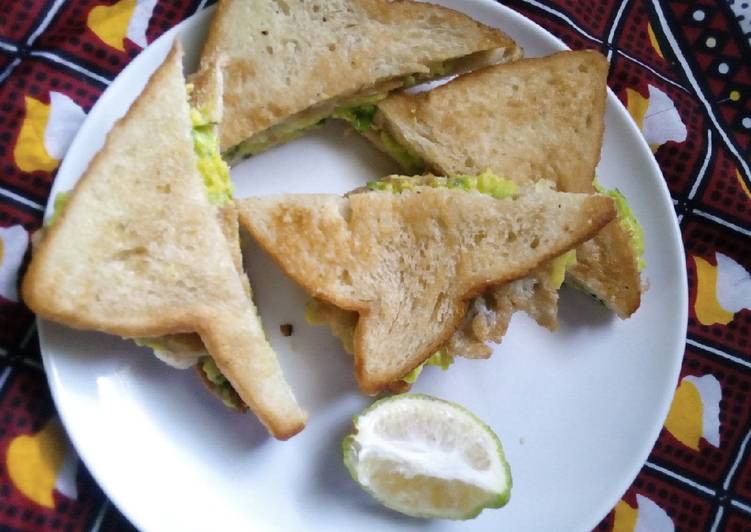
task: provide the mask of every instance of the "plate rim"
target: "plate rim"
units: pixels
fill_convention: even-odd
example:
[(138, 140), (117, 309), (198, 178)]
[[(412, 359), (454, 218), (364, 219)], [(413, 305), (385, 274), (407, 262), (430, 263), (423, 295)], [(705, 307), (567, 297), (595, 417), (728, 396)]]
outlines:
[[(672, 365), (670, 379), (673, 385), (663, 389), (655, 421), (636, 456), (638, 460), (627, 468), (631, 473), (622, 477), (621, 481), (612, 485), (611, 492), (619, 494), (610, 502), (611, 497), (604, 497), (600, 509), (591, 513), (598, 516), (584, 529), (591, 530), (613, 509), (620, 498), (631, 485), (645, 464), (658, 438), (668, 414), (682, 366), (688, 323), (689, 303), (688, 282), (683, 239), (678, 222), (671, 207), (671, 235), (678, 255), (680, 267), (676, 271), (681, 289), (678, 294), (679, 314), (677, 322), (681, 324), (673, 337)], [(115, 482), (107, 481), (105, 472), (92, 466), (89, 454), (80, 451), (87, 446), (80, 444), (81, 436), (74, 428), (75, 422), (69, 417), (71, 413), (64, 407), (63, 386), (55, 367), (54, 357), (44, 348), (46, 322), (36, 317), (43, 366), (56, 410), (80, 459), (105, 495), (137, 529), (147, 529), (144, 522), (126, 502), (119, 497)], [(140, 68), (149, 52), (166, 41), (171, 41), (187, 27), (197, 24), (200, 18), (211, 16), (217, 5), (212, 5), (196, 12), (167, 31), (148, 45), (116, 76), (91, 108), (70, 146), (69, 152), (75, 153), (77, 146), (83, 139), (81, 133), (92, 116), (97, 117), (105, 95), (120, 77)], [(459, 4), (480, 6), (485, 9), (495, 9), (521, 26), (527, 26), (522, 30), (535, 32), (560, 51), (571, 50), (562, 40), (533, 20), (495, 0), (426, 0), (442, 4), (450, 4), (450, 8), (464, 12)], [(608, 85), (607, 90), (606, 106), (614, 106), (617, 113), (623, 117), (630, 135), (635, 138), (642, 151), (650, 155), (646, 158), (660, 190), (660, 202), (667, 206), (673, 204), (667, 184), (660, 168), (641, 132), (623, 104)], [(51, 214), (55, 195), (63, 180), (72, 180), (74, 184), (80, 179), (81, 173), (74, 178), (67, 177), (71, 159), (65, 155), (52, 184), (44, 215), (46, 220)]]

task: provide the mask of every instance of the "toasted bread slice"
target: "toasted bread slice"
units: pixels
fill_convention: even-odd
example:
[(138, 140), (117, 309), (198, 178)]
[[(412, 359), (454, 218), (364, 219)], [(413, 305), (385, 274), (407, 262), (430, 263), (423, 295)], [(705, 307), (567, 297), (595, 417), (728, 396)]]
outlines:
[[(201, 56), (201, 69), (220, 62), (225, 76), (224, 104), (226, 111), (221, 126), (221, 146), (225, 156), (234, 159), (252, 154), (291, 137), (332, 114), (336, 109), (378, 97), (383, 93), (413, 82), (521, 57), (521, 51), (511, 39), (500, 31), (484, 26), (464, 15), (443, 7), (407, 0), (324, 0), (320, 1), (260, 0), (221, 0), (213, 20)], [(237, 148), (246, 141), (245, 148)]]
[[(135, 338), (137, 344), (151, 348), (157, 358), (174, 367), (181, 369), (192, 367), (202, 358), (210, 356), (197, 333), (184, 333), (155, 338)], [(203, 119), (214, 125), (215, 132), (223, 112), (222, 97), (222, 77), (218, 67), (206, 69), (189, 77), (188, 92), (191, 109), (196, 109)], [(237, 271), (243, 283), (249, 298), (252, 297), (249, 281), (243, 270), (239, 238), (237, 216), (234, 204), (229, 203), (221, 206), (217, 213), (217, 219), (228, 244)], [(199, 364), (198, 373), (211, 392), (217, 392), (205, 378)]]
[(419, 187), (399, 194), (377, 191), (355, 194), (347, 198), (330, 195), (294, 195), (238, 200), (240, 222), (275, 259), (291, 278), (303, 286), (312, 296), (360, 314), (354, 334), (355, 375), (364, 393), (375, 393), (399, 379), (427, 359), (453, 334), (466, 312), (467, 302), (491, 285), (503, 284), (525, 276), (544, 262), (590, 238), (616, 215), (612, 200), (604, 196), (568, 194), (548, 190), (522, 193), (518, 197), (499, 200), (480, 193), (446, 188)]
[[(393, 95), (379, 103), (375, 123), (434, 171), (443, 174), (475, 174), (489, 169), (496, 174), (519, 183), (544, 179), (554, 180), (560, 191), (594, 193), (595, 169), (599, 160), (602, 143), (608, 63), (597, 51), (577, 52), (562, 52), (545, 58), (521, 60), (510, 64), (494, 66), (462, 76), (434, 90), (414, 95), (402, 94)], [(630, 316), (640, 305), (641, 287), (638, 257), (626, 228), (616, 221), (590, 242), (577, 249), (577, 264), (570, 268), (569, 275), (577, 284), (593, 294), (622, 318)]]
[(198, 168), (191, 132), (191, 120), (182, 68), (182, 50), (177, 43), (124, 117), (111, 130), (104, 145), (77, 184), (66, 208), (46, 235), (34, 255), (22, 286), (24, 300), (39, 316), (76, 328), (100, 331), (129, 338), (155, 337), (180, 333), (198, 333), (216, 363), (238, 393), (275, 437), (288, 438), (303, 428), (306, 416), (297, 404), (266, 337), (235, 262)]

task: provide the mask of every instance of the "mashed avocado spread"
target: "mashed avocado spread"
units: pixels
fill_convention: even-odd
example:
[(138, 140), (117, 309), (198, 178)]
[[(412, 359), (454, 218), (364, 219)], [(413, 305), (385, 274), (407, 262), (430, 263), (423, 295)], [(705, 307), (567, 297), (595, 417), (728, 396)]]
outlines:
[(221, 372), (211, 357), (204, 357), (199, 362), (199, 368), (213, 392), (218, 396), (227, 407), (237, 410), (244, 410), (246, 406), (231, 384)]
[(336, 111), (332, 114), (332, 118), (337, 118), (345, 120), (351, 124), (357, 131), (362, 133), (373, 127), (373, 120), (377, 109), (376, 105), (369, 104), (359, 106), (343, 108)]
[(412, 385), (417, 379), (426, 365), (433, 365), (441, 367), (442, 370), (447, 370), (454, 361), (454, 357), (441, 350), (439, 350), (424, 362), (415, 368), (402, 378), (401, 380)]
[(518, 187), (514, 182), (498, 177), (488, 170), (476, 176), (466, 175), (456, 175), (448, 177), (427, 176), (417, 178), (405, 176), (393, 176), (380, 180), (368, 182), (367, 187), (372, 190), (386, 191), (398, 194), (406, 190), (412, 190), (417, 186), (425, 186), (433, 188), (458, 188), (468, 191), (476, 191), (493, 197), (497, 199), (504, 199), (518, 194)]
[(424, 161), (397, 142), (387, 131), (383, 130), (375, 123), (374, 118), (378, 107), (373, 103), (367, 103), (340, 109), (333, 113), (332, 117), (347, 121), (356, 130), (378, 145), (409, 174), (418, 174), (423, 172), (426, 167)]
[[(216, 124), (211, 122), (201, 111), (195, 108), (191, 108), (190, 113), (194, 149), (198, 159), (197, 166), (203, 178), (207, 196), (210, 202), (215, 205), (222, 206), (233, 199), (233, 188), (227, 163), (222, 159), (219, 147), (219, 141), (216, 132)], [(207, 356), (200, 359), (198, 363), (198, 368), (208, 386), (222, 401), (228, 407), (237, 410), (244, 410), (246, 406), (231, 384), (221, 372), (212, 358)], [(145, 344), (157, 353), (160, 347), (156, 341), (153, 345)]]
[(386, 97), (385, 93), (377, 92), (373, 94), (355, 97), (348, 102), (344, 102), (334, 99), (322, 102), (307, 109), (285, 120), (257, 133), (235, 146), (225, 151), (223, 158), (231, 163), (262, 152), (273, 146), (291, 141), (301, 136), (312, 129), (324, 124), (330, 118), (338, 118), (346, 120), (354, 125), (361, 132), (370, 127), (370, 122), (376, 110), (374, 104)]
[(145, 347), (155, 351), (163, 350), (165, 348), (164, 344), (157, 339), (151, 338), (134, 338), (133, 340), (135, 344), (141, 347)]
[(565, 279), (566, 272), (569, 267), (576, 263), (576, 250), (573, 249), (557, 257), (550, 262), (550, 277), (551, 285), (557, 289), (560, 289)]
[(423, 172), (426, 166), (424, 162), (417, 156), (409, 152), (404, 146), (400, 144), (386, 131), (380, 130), (378, 134), (381, 145), (387, 153), (391, 157), (408, 173), (414, 174)]
[(632, 246), (637, 256), (637, 267), (640, 272), (645, 268), (646, 262), (644, 258), (645, 247), (643, 230), (626, 199), (618, 189), (608, 190), (603, 187), (596, 179), (594, 182), (595, 189), (600, 193), (607, 195), (613, 199), (616, 205), (618, 221), (630, 237)]
[(303, 120), (286, 122), (270, 128), (257, 134), (228, 150), (224, 154), (224, 158), (231, 163), (256, 155), (275, 145), (289, 142), (301, 136), (313, 128), (323, 123), (326, 120), (321, 118), (310, 121)]
[(203, 178), (209, 200), (216, 205), (223, 205), (232, 199), (233, 189), (230, 178), (229, 168), (220, 155), (218, 139), (215, 130), (215, 125), (206, 119), (200, 111), (193, 108), (191, 112), (192, 134), (194, 149), (198, 159), (198, 168)]

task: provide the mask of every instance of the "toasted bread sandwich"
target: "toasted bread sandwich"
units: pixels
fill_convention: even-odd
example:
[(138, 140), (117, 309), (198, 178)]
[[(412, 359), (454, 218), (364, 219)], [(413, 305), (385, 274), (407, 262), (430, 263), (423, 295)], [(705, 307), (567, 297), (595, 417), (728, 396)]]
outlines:
[[(185, 346), (201, 351), (193, 335), (197, 334), (214, 364), (243, 401), (276, 438), (285, 439), (302, 430), (306, 419), (282, 374), (276, 355), (267, 341), (238, 258), (237, 227), (227, 169), (218, 154), (218, 143), (212, 142), (214, 109), (190, 107), (182, 66), (182, 50), (177, 42), (124, 117), (113, 126), (102, 149), (97, 153), (36, 249), (22, 286), (23, 299), (40, 317), (79, 329), (94, 330), (147, 342), (162, 337), (168, 338), (166, 351), (178, 357)], [(198, 78), (193, 91), (216, 92), (217, 84)]]
[(641, 230), (626, 201), (618, 191), (604, 191), (595, 181), (595, 169), (599, 160), (602, 142), (608, 65), (604, 57), (595, 51), (559, 53), (545, 58), (520, 60), (510, 64), (493, 66), (461, 76), (433, 90), (416, 94), (395, 94), (380, 102), (376, 109), (360, 109), (360, 114), (371, 113), (366, 126), (357, 129), (410, 172), (427, 169), (440, 174), (475, 174), (487, 170), (520, 184), (546, 179), (554, 181), (559, 191), (585, 193), (604, 192), (614, 197), (619, 211), (618, 219), (603, 229), (596, 237), (577, 248), (575, 262), (568, 267), (566, 279), (591, 293), (622, 318), (628, 318), (640, 305), (643, 243)]
[[(574, 257), (575, 251), (571, 250), (542, 264), (526, 277), (507, 283), (490, 287), (471, 301), (461, 324), (445, 344), (432, 356), (426, 360), (425, 365), (437, 365), (446, 370), (457, 356), (468, 358), (488, 358), (492, 352), (491, 343), (500, 343), (508, 328), (513, 314), (518, 311), (524, 311), (540, 325), (552, 331), (557, 330), (557, 313), (558, 291), (563, 283), (566, 267)], [(518, 185), (486, 172), (477, 176), (462, 175), (449, 177), (421, 176), (412, 177), (400, 176), (389, 176), (354, 191), (349, 194), (372, 190), (383, 190), (398, 193), (416, 186), (447, 187), (476, 191), (500, 199), (518, 194)], [(353, 354), (353, 333), (357, 318), (357, 313), (344, 310), (324, 301), (313, 299), (306, 307), (306, 321), (316, 325), (328, 325), (336, 336), (340, 338), (346, 352)], [(389, 387), (395, 391), (403, 391), (416, 380), (422, 370), (422, 365)], [(537, 187), (552, 186), (552, 183), (538, 182)]]
[(369, 190), (342, 197), (331, 195), (290, 195), (238, 200), (239, 221), (294, 281), (316, 298), (358, 314), (352, 338), (355, 363), (355, 375), (362, 391), (372, 395), (404, 377), (432, 356), (450, 339), (466, 314), (468, 302), (490, 286), (508, 283), (526, 276), (543, 264), (590, 238), (616, 216), (613, 201), (604, 195), (566, 194), (539, 187), (521, 188), (501, 199), (473, 190), (467, 190), (442, 177), (437, 186), (412, 185), (398, 190)]
[(233, 161), (258, 153), (271, 146), (291, 139), (335, 113), (346, 113), (351, 108), (376, 101), (392, 90), (426, 80), (521, 57), (521, 50), (508, 36), (447, 8), (410, 0), (320, 0), (314, 1), (220, 0), (201, 54), (200, 69), (221, 63), (225, 79), (224, 106), (226, 111), (220, 127), (221, 149), (226, 160)]

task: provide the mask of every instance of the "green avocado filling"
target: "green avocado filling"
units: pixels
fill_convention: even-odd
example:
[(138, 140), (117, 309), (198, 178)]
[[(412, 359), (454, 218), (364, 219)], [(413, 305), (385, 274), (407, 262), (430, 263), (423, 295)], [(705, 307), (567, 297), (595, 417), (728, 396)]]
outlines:
[(550, 261), (550, 277), (551, 285), (557, 289), (560, 289), (565, 279), (566, 272), (569, 267), (576, 263), (576, 250), (572, 249)]
[(454, 357), (441, 350), (439, 350), (424, 362), (405, 375), (401, 380), (409, 384), (414, 384), (426, 365), (433, 365), (441, 367), (442, 370), (447, 370), (454, 361)]
[(325, 123), (328, 118), (340, 118), (358, 124), (360, 128), (368, 127), (368, 113), (371, 121), (375, 111), (375, 103), (386, 97), (385, 93), (377, 92), (373, 94), (360, 96), (346, 105), (333, 101), (323, 102), (265, 130), (259, 132), (223, 153), (224, 159), (231, 163), (260, 153), (276, 145), (288, 142), (301, 136), (312, 129)]
[(306, 322), (312, 325), (329, 325), (334, 336), (339, 338), (345, 351), (350, 354), (354, 354), (354, 332), (359, 315), (355, 312), (345, 310), (323, 301), (314, 298), (308, 301), (305, 308), (305, 318)]
[(497, 199), (503, 199), (515, 196), (518, 192), (518, 187), (514, 182), (497, 176), (488, 170), (476, 176), (466, 175), (456, 175), (448, 177), (427, 176), (416, 178), (405, 176), (390, 176), (384, 179), (368, 182), (367, 187), (372, 190), (386, 191), (398, 194), (406, 190), (412, 190), (417, 186), (425, 186), (433, 188), (459, 188), (466, 191), (476, 191), (493, 197)]
[(386, 131), (380, 129), (379, 136), (380, 142), (386, 153), (394, 159), (407, 173), (414, 174), (420, 173), (424, 171), (426, 166), (423, 160), (417, 156), (409, 152), (404, 146), (400, 144)]
[[(224, 205), (233, 199), (233, 189), (228, 166), (221, 156), (218, 137), (216, 133), (216, 124), (211, 121), (199, 109), (191, 108), (190, 113), (192, 128), (192, 136), (194, 148), (197, 158), (198, 169), (203, 178), (207, 196), (211, 203), (218, 206)], [(232, 386), (216, 365), (211, 357), (204, 357), (199, 360), (198, 368), (212, 392), (220, 398), (225, 405), (233, 409), (243, 410), (246, 406)], [(140, 345), (144, 345), (155, 351), (161, 350), (160, 342), (152, 341), (136, 341)]]
[(426, 166), (423, 160), (412, 153), (399, 143), (386, 131), (378, 127), (374, 120), (378, 107), (373, 103), (366, 103), (337, 110), (331, 117), (347, 121), (354, 129), (377, 144), (409, 174), (418, 174), (423, 172)]
[(50, 218), (45, 222), (44, 227), (50, 227), (57, 222), (66, 206), (69, 200), (71, 195), (71, 191), (65, 191), (56, 194), (53, 204), (53, 212)]
[(203, 177), (207, 195), (210, 201), (216, 205), (222, 205), (232, 200), (233, 190), (228, 167), (222, 158), (219, 149), (218, 138), (216, 132), (216, 125), (209, 121), (198, 109), (191, 109), (192, 134), (194, 149), (198, 159), (198, 169)]
[(237, 410), (244, 410), (246, 406), (231, 384), (221, 372), (211, 357), (204, 357), (199, 360), (199, 369), (214, 393), (218, 396), (227, 407)]
[(159, 351), (164, 349), (165, 347), (164, 343), (156, 339), (152, 338), (133, 338), (133, 340), (136, 345), (150, 349), (153, 351)]
[(617, 189), (609, 190), (605, 189), (596, 179), (593, 184), (596, 190), (600, 193), (607, 195), (613, 199), (616, 205), (618, 220), (621, 226), (627, 233), (630, 236), (631, 244), (637, 257), (637, 267), (640, 272), (645, 268), (646, 264), (644, 256), (645, 247), (644, 238), (644, 232), (628, 202), (621, 192)]
[(372, 104), (365, 104), (359, 106), (343, 108), (336, 111), (332, 114), (332, 117), (345, 120), (351, 124), (358, 132), (362, 133), (369, 130), (373, 125), (374, 116), (377, 111), (376, 105)]

